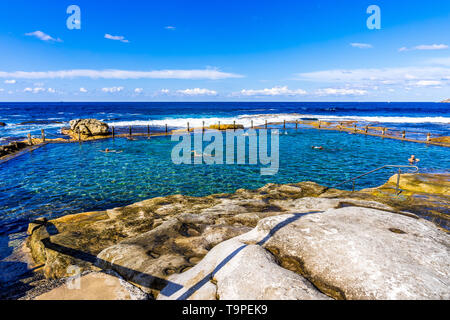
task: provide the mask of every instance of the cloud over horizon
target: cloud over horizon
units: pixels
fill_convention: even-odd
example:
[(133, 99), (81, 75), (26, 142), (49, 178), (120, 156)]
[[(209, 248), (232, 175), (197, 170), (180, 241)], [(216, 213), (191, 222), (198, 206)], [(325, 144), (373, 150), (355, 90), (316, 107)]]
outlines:
[(445, 44), (434, 44), (430, 45), (419, 45), (412, 48), (403, 47), (399, 48), (398, 52), (402, 52), (416, 50), (444, 50), (449, 48), (449, 46)]
[(207, 89), (203, 88), (196, 88), (192, 89), (178, 90), (176, 92), (183, 95), (192, 96), (206, 95), (210, 96), (214, 96), (218, 94), (217, 91)]
[(352, 43), (350, 44), (353, 48), (354, 47), (362, 49), (367, 49), (372, 48), (374, 47), (370, 44), (364, 43)]
[(125, 43), (129, 43), (129, 40), (125, 39), (125, 37), (123, 36), (114, 36), (109, 34), (105, 34), (104, 37), (105, 38), (110, 40), (119, 41)]
[(83, 77), (95, 79), (204, 79), (215, 80), (231, 78), (241, 78), (244, 76), (236, 74), (223, 72), (216, 69), (207, 69), (177, 70), (156, 70), (152, 71), (124, 70), (111, 69), (105, 70), (81, 69), (75, 69), (71, 70), (47, 71), (18, 71), (10, 72), (0, 71), (0, 78), (38, 79), (58, 79)]
[(39, 39), (43, 41), (49, 41), (58, 42), (62, 42), (62, 40), (58, 38), (56, 39), (47, 34), (43, 32), (38, 30), (39, 31), (36, 31), (24, 34), (27, 36), (31, 36)]
[(280, 87), (282, 86), (275, 86), (277, 87), (261, 89), (256, 90), (252, 89), (244, 89), (239, 92), (238, 95), (249, 96), (287, 96), (304, 95), (308, 93), (306, 91), (301, 89), (293, 90), (290, 89), (286, 86)]

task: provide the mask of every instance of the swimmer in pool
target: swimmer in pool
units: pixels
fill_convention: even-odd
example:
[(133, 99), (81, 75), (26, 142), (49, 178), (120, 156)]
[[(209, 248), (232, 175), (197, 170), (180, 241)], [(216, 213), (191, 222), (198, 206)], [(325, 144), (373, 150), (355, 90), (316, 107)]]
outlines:
[(413, 165), (421, 161), (419, 160), (421, 159), (418, 159), (414, 156), (416, 155), (411, 155), (411, 156), (408, 160), (411, 165)]
[(208, 157), (212, 157), (212, 155), (206, 154), (205, 153), (201, 154), (197, 153), (194, 149), (193, 151), (190, 152), (193, 153), (194, 157), (201, 157), (203, 156)]
[(106, 153), (122, 153), (123, 151), (110, 150), (109, 148), (104, 149), (106, 150), (101, 150), (101, 152)]

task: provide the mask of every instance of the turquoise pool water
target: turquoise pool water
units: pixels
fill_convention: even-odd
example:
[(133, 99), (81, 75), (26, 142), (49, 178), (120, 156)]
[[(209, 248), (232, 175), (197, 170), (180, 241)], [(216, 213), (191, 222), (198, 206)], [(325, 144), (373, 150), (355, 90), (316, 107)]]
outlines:
[[(407, 165), (407, 159), (412, 153), (421, 159), (420, 166), (422, 172), (448, 172), (450, 165), (450, 149), (360, 135), (353, 135), (333, 131), (297, 130), (288, 129), (287, 134), (280, 134), (280, 169), (276, 176), (260, 176), (260, 165), (174, 165), (171, 160), (171, 151), (176, 142), (172, 142), (169, 137), (154, 137), (149, 140), (145, 138), (135, 141), (124, 139), (94, 141), (81, 144), (50, 144), (0, 165), (0, 234), (24, 231), (30, 219), (43, 216), (53, 218), (66, 214), (117, 207), (153, 197), (180, 193), (185, 195), (200, 196), (224, 192), (233, 192), (239, 188), (257, 188), (269, 183), (288, 183), (308, 180), (330, 186), (349, 178), (386, 164), (398, 164)], [(359, 180), (357, 189), (378, 186), (395, 172), (386, 170)], [(124, 152), (107, 154), (99, 152), (107, 147)], [(325, 150), (312, 150), (313, 145), (325, 146)], [(350, 184), (342, 188), (352, 188)]]

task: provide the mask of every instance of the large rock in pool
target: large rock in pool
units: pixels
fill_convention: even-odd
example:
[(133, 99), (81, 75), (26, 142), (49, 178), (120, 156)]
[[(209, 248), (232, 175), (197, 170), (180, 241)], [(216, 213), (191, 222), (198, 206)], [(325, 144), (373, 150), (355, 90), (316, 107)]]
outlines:
[(77, 134), (79, 133), (85, 136), (90, 136), (107, 135), (109, 132), (109, 128), (108, 124), (98, 120), (94, 119), (77, 119), (70, 121), (70, 129), (73, 133)]

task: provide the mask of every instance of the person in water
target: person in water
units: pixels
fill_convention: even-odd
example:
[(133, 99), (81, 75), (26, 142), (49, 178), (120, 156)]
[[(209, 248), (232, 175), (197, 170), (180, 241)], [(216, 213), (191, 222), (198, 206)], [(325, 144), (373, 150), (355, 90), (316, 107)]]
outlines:
[(106, 150), (101, 150), (101, 152), (106, 153), (122, 153), (122, 151), (111, 150), (108, 148), (104, 149)]
[(418, 159), (414, 156), (416, 155), (411, 155), (411, 156), (408, 160), (411, 165), (413, 165), (421, 161), (419, 160), (421, 159)]
[(325, 149), (322, 147), (324, 146), (312, 146), (312, 149), (321, 150)]
[(213, 156), (205, 153), (200, 154), (198, 153), (194, 150), (190, 152), (193, 153), (194, 158), (195, 157), (200, 157), (204, 156), (207, 157), (211, 157)]

